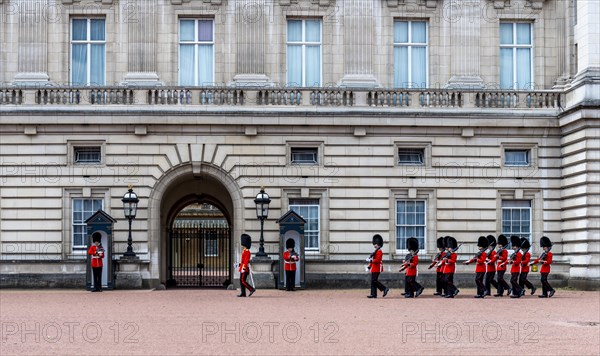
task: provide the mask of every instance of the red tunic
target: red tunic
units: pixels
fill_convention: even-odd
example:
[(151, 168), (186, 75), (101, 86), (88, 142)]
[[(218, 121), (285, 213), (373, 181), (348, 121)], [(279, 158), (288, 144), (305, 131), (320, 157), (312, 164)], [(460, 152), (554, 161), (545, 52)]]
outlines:
[(96, 245), (92, 245), (88, 250), (88, 255), (92, 255), (91, 262), (91, 267), (94, 268), (102, 267), (103, 265), (102, 260), (104, 256), (104, 255), (103, 251), (98, 251), (98, 249)]
[[(550, 252), (548, 252), (545, 258), (545, 260), (542, 264), (540, 271), (540, 273), (550, 273), (550, 266), (552, 262), (552, 253)], [(540, 260), (539, 258), (534, 261), (536, 264), (540, 262)]]
[(249, 264), (251, 255), (250, 250), (246, 248), (244, 248), (244, 249), (241, 256), (241, 263), (240, 263), (238, 271), (241, 272), (245, 269), (246, 272), (248, 272), (250, 268), (249, 269)]
[(492, 250), (489, 256), (488, 257), (488, 261), (487, 265), (486, 272), (495, 272), (496, 270), (496, 266), (497, 254), (495, 250)]
[(500, 256), (497, 256), (497, 261), (498, 261), (496, 269), (498, 270), (496, 271), (504, 271), (507, 269), (506, 262), (508, 258), (508, 252), (505, 248), (500, 254)]
[(528, 273), (530, 269), (529, 264), (531, 257), (531, 256), (529, 252), (526, 252), (521, 261), (521, 273)]
[(520, 273), (521, 271), (521, 251), (517, 252), (514, 258), (513, 263), (511, 267), (510, 273)]
[(383, 272), (383, 268), (382, 257), (383, 254), (381, 249), (378, 249), (375, 253), (374, 257), (372, 258), (371, 265), (371, 273), (378, 273)]
[(455, 272), (455, 266), (457, 258), (457, 254), (456, 253), (452, 253), (445, 261), (443, 264), (443, 273), (446, 274), (450, 274)]
[(298, 261), (298, 258), (295, 254), (293, 257), (289, 251), (285, 251), (283, 255), (284, 263), (285, 267), (284, 267), (286, 271), (296, 271), (296, 261)]
[(485, 264), (486, 258), (486, 252), (482, 252), (478, 259), (476, 261), (476, 267), (475, 272), (478, 273), (486, 272), (486, 262)]
[(408, 267), (405, 270), (405, 275), (408, 276), (416, 276), (417, 274), (418, 256), (416, 255), (414, 256), (413, 256), (411, 261), (412, 262), (408, 263)]
[[(439, 265), (441, 266), (436, 267), (436, 273), (440, 273), (443, 272), (444, 265), (443, 263)], [(447, 252), (443, 251), (440, 255), (438, 259), (438, 260), (435, 261), (438, 262), (444, 257)]]

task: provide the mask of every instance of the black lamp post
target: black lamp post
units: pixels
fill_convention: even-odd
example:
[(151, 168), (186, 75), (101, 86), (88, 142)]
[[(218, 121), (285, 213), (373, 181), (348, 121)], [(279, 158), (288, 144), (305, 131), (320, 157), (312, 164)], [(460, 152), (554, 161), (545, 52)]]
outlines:
[(261, 187), (261, 189), (255, 200), (257, 217), (261, 221), (260, 244), (259, 250), (256, 256), (259, 257), (268, 257), (264, 250), (264, 238), (263, 234), (264, 226), (264, 220), (268, 218), (268, 213), (269, 205), (271, 201), (268, 194), (264, 192), (264, 187)]
[(126, 251), (123, 256), (127, 258), (135, 258), (136, 254), (133, 252), (132, 245), (132, 220), (135, 218), (137, 210), (137, 205), (139, 201), (138, 197), (133, 191), (130, 184), (127, 194), (126, 192), (122, 199), (124, 209), (124, 213), (125, 217), (129, 222), (129, 233), (127, 242), (128, 246)]

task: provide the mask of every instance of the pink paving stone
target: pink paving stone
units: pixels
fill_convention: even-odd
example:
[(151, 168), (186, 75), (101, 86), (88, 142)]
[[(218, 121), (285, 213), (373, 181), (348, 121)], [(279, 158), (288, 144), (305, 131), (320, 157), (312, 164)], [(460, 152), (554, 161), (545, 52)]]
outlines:
[(430, 288), (417, 299), (402, 299), (398, 289), (393, 289), (386, 298), (367, 299), (368, 290), (313, 290), (290, 293), (274, 290), (260, 290), (251, 298), (236, 298), (237, 291), (188, 289), (161, 291), (106, 291), (101, 293), (67, 290), (0, 290), (1, 355), (32, 354), (56, 355), (95, 354), (123, 355), (224, 354), (275, 355), (320, 354), (326, 355), (407, 354), (431, 355), (435, 354), (554, 355), (598, 355), (600, 351), (600, 293), (559, 290), (553, 299), (545, 299), (529, 296), (520, 299), (498, 298), (473, 299), (474, 291), (463, 289), (457, 299), (449, 300), (432, 296)]

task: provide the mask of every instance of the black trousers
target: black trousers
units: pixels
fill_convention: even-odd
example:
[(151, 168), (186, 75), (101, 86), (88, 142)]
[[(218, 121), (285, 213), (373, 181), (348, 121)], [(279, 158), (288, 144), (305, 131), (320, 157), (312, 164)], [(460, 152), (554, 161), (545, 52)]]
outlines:
[(510, 289), (510, 287), (504, 278), (504, 273), (505, 275), (506, 270), (501, 270), (497, 271), (498, 276), (497, 281), (497, 293), (501, 295), (505, 292), (503, 291)]
[(525, 287), (525, 286), (529, 289), (533, 289), (534, 287), (531, 282), (530, 283), (527, 279), (528, 272), (521, 272), (519, 278), (519, 285), (523, 290)]
[(417, 291), (423, 288), (416, 280), (416, 276), (405, 276), (405, 293), (408, 295), (412, 295)]
[(242, 272), (240, 276), (240, 284), (241, 294), (242, 296), (246, 296), (246, 289), (247, 289), (251, 292), (255, 289), (250, 285), (247, 283), (247, 279), (249, 272), (247, 271), (244, 272)]
[(495, 271), (489, 271), (491, 272), (486, 272), (484, 280), (485, 290), (486, 290), (486, 294), (491, 294), (491, 288), (492, 286), (497, 289), (498, 288), (498, 284), (494, 279), (494, 277), (496, 273)]
[(380, 273), (381, 272), (372, 272), (371, 275), (371, 295), (373, 296), (377, 296), (377, 290), (384, 291), (387, 287), (380, 282), (378, 280)]
[(444, 277), (444, 274), (441, 272), (437, 272), (436, 277), (436, 292), (442, 294), (447, 294)]
[(481, 295), (485, 294), (485, 289), (484, 280), (485, 272), (477, 272), (476, 275), (475, 282), (476, 280), (477, 290), (477, 295)]
[(103, 267), (102, 266), (100, 267), (94, 267), (92, 268), (93, 276), (93, 280), (94, 290), (101, 290), (102, 288), (102, 271)]
[(295, 290), (295, 284), (296, 271), (290, 271), (286, 270), (285, 272), (286, 278), (286, 291), (290, 291)]
[(520, 273), (516, 272), (515, 273), (511, 273), (511, 278), (510, 280), (512, 288), (512, 294), (515, 295), (520, 295), (522, 288), (519, 284), (519, 277)]
[(454, 294), (457, 289), (455, 285), (453, 283), (453, 279), (454, 273), (446, 273), (448, 274), (444, 274), (444, 278), (446, 290), (446, 295), (454, 295)]
[(554, 290), (549, 283), (547, 279), (548, 279), (548, 277), (549, 273), (541, 273), (541, 278), (540, 278), (542, 286), (543, 295), (547, 295), (549, 292), (554, 291)]

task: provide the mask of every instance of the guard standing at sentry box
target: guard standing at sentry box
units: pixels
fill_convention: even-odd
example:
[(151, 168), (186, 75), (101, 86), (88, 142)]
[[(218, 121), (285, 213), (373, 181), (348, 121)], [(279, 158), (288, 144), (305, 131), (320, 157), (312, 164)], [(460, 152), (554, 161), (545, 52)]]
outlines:
[(88, 255), (91, 255), (91, 265), (93, 276), (93, 287), (92, 292), (102, 292), (102, 274), (104, 253), (104, 249), (101, 244), (101, 233), (95, 232), (92, 236), (92, 241), (93, 243), (88, 250)]
[(296, 269), (296, 264), (299, 259), (299, 255), (294, 251), (295, 245), (295, 240), (290, 238), (286, 240), (286, 250), (283, 254), (285, 275), (286, 279), (286, 291), (295, 291), (295, 285)]

